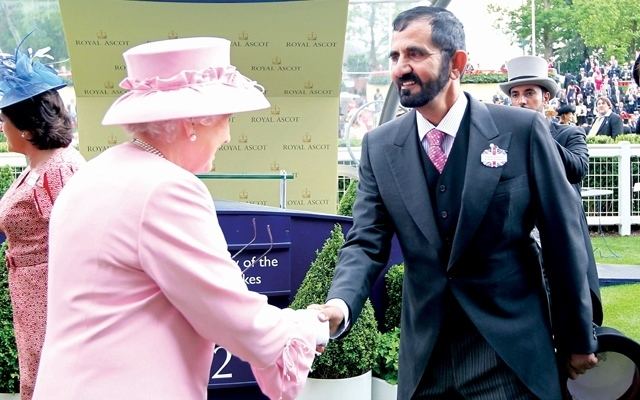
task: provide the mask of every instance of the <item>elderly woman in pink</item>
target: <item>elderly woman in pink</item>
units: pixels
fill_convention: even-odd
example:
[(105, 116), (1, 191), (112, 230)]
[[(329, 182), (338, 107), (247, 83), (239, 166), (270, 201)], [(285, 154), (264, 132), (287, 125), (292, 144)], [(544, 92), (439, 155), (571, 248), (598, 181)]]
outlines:
[(128, 91), (115, 101), (104, 117), (104, 125), (121, 125), (133, 135), (132, 141), (111, 148), (89, 162), (68, 184), (52, 211), (50, 238), (49, 319), (34, 399), (96, 400), (137, 399), (205, 400), (208, 378), (215, 343), (220, 345), (249, 363), (262, 390), (270, 399), (293, 399), (304, 384), (318, 344), (328, 335), (328, 325), (319, 321), (316, 310), (282, 310), (268, 304), (265, 296), (247, 290), (240, 271), (228, 252), (210, 194), (194, 173), (210, 170), (217, 149), (229, 140), (229, 118), (232, 113), (261, 109), (270, 106), (259, 87), (230, 66), (230, 41), (218, 38), (187, 38), (145, 43), (124, 52), (128, 76), (120, 85)]

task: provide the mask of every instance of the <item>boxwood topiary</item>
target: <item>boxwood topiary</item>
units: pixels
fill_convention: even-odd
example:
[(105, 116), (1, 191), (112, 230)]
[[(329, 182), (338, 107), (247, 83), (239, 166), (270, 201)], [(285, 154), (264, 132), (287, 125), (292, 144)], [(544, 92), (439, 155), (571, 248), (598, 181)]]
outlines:
[[(375, 353), (378, 337), (377, 325), (371, 303), (367, 300), (360, 315), (348, 334), (340, 340), (331, 340), (326, 347), (325, 352), (314, 361), (310, 377), (326, 379), (340, 379), (362, 375), (368, 371), (372, 370), (375, 360)], [(318, 252), (292, 302), (291, 307), (295, 309), (304, 309), (310, 304), (324, 304), (333, 278), (338, 257), (338, 252), (344, 242), (344, 236), (340, 225), (336, 225), (320, 251)]]
[(339, 203), (338, 208), (338, 215), (348, 216), (352, 216), (352, 211), (354, 203), (356, 198), (356, 194), (358, 182), (356, 179), (351, 180), (344, 193)]
[(384, 314), (385, 315), (383, 327), (384, 331), (388, 331), (400, 326), (402, 301), (402, 289), (404, 273), (404, 264), (396, 264), (389, 268), (385, 277), (385, 286), (387, 297), (387, 303)]

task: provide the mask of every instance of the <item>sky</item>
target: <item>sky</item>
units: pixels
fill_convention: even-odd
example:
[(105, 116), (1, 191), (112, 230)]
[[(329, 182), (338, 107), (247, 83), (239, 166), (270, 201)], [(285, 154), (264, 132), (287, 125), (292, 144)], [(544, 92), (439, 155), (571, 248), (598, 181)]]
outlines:
[(516, 8), (522, 4), (522, 0), (452, 0), (447, 9), (453, 12), (463, 24), (465, 28), (467, 47), (470, 61), (474, 67), (481, 69), (492, 69), (497, 70), (506, 61), (517, 56), (523, 55), (522, 50), (515, 45), (510, 45), (510, 38), (500, 31), (492, 26), (496, 18), (487, 11), (487, 5), (491, 3), (510, 8)]

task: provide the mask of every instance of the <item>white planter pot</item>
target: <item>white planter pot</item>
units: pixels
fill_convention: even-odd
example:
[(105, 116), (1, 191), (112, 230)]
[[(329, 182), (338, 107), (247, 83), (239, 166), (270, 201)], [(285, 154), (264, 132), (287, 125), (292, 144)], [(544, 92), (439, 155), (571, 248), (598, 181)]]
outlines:
[(384, 380), (376, 377), (372, 377), (372, 383), (371, 400), (397, 400), (397, 385), (393, 385), (388, 383)]
[(362, 375), (350, 378), (340, 379), (324, 379), (308, 378), (306, 385), (297, 399), (304, 400), (371, 400), (371, 371)]

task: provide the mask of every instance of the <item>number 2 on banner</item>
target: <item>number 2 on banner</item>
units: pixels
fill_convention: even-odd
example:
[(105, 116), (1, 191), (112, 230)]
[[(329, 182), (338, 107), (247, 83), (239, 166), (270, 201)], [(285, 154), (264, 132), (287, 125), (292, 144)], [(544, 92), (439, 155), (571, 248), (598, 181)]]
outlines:
[(214, 348), (214, 359), (216, 354), (220, 349), (226, 354), (226, 358), (222, 364), (213, 375), (210, 379), (229, 379), (233, 377), (233, 373), (222, 373), (223, 369), (228, 365), (231, 359), (232, 354), (224, 348), (216, 345)]

